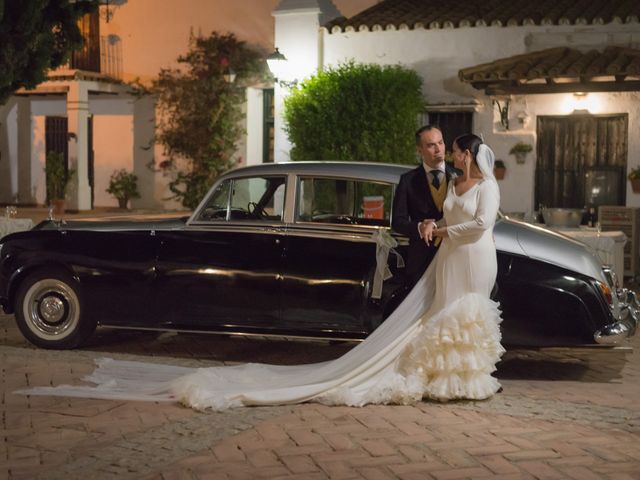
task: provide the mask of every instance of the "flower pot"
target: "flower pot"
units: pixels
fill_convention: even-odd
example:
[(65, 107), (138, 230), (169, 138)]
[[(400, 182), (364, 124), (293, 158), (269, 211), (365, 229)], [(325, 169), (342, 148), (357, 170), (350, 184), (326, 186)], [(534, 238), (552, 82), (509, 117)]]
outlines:
[(630, 180), (632, 186), (632, 189), (634, 193), (640, 193), (640, 178), (635, 178)]
[(519, 164), (524, 164), (526, 159), (527, 154), (524, 152), (516, 152), (515, 155), (516, 162)]
[(504, 167), (497, 167), (495, 168), (494, 169), (494, 173), (495, 177), (497, 180), (501, 180), (504, 179), (506, 168)]
[(119, 208), (123, 209), (127, 209), (128, 199), (129, 198), (117, 198), (118, 202)]
[(51, 201), (53, 208), (53, 214), (59, 216), (65, 213), (65, 199), (54, 199)]

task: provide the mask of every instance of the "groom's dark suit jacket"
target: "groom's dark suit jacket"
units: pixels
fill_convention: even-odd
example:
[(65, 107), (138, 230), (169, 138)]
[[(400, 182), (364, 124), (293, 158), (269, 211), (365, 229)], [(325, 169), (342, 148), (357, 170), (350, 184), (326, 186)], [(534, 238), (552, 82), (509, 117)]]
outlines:
[[(422, 164), (416, 168), (402, 175), (396, 190), (393, 203), (392, 218), (392, 229), (409, 237), (409, 247), (405, 273), (412, 286), (423, 274), (435, 255), (437, 247), (432, 244), (427, 246), (424, 241), (419, 235), (417, 226), (420, 221), (427, 219), (441, 220), (442, 214), (433, 200), (424, 166)], [(447, 182), (451, 181), (454, 170), (446, 164), (445, 171)]]

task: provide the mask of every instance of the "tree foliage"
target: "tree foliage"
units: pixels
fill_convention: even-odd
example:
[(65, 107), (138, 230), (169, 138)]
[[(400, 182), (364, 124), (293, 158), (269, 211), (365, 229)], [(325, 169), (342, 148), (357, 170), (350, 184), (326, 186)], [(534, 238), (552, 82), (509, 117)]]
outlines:
[(302, 83), (300, 89), (294, 89), (285, 102), (285, 128), (293, 145), (290, 155), (292, 160), (329, 160), (368, 161), (398, 163), (411, 163), (415, 161), (415, 146), (414, 135), (419, 114), (423, 111), (423, 99), (421, 91), (422, 80), (415, 71), (399, 66), (383, 66), (350, 62), (321, 72)]
[(33, 88), (44, 80), (49, 69), (55, 68), (67, 62), (72, 51), (82, 46), (82, 36), (77, 24), (78, 19), (83, 15), (98, 8), (98, 0), (80, 0), (73, 2), (69, 0), (0, 0), (0, 104), (4, 104), (11, 94), (22, 87)]
[[(159, 117), (156, 138), (164, 147), (166, 154), (174, 166), (186, 164), (184, 168), (177, 168), (176, 178), (168, 184), (172, 192), (187, 208), (195, 208), (217, 176), (231, 167), (238, 140), (242, 134), (242, 105), (245, 100), (245, 91), (241, 85), (263, 72), (263, 53), (239, 40), (232, 34), (223, 35), (213, 32), (209, 37), (191, 37), (189, 52), (177, 59), (181, 69), (162, 69), (152, 88), (158, 99)], [(230, 67), (237, 75), (235, 82), (229, 83), (224, 80), (224, 74)]]

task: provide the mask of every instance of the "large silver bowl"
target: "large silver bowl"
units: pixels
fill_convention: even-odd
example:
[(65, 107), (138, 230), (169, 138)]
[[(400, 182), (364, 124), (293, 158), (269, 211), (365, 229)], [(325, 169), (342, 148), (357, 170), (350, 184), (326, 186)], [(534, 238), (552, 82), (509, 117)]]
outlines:
[(584, 211), (581, 209), (557, 208), (542, 208), (542, 214), (546, 225), (550, 227), (578, 228), (581, 223), (583, 217)]

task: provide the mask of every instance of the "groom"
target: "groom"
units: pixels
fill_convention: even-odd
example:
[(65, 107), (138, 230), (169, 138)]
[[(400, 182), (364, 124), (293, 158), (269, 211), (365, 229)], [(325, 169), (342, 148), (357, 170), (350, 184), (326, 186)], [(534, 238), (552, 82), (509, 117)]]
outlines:
[(402, 175), (398, 184), (393, 202), (392, 219), (392, 229), (409, 237), (409, 246), (406, 273), (408, 282), (412, 287), (422, 275), (432, 260), (439, 244), (427, 244), (423, 237), (424, 227), (431, 221), (439, 221), (442, 217), (442, 210), (447, 191), (447, 185), (454, 171), (453, 168), (445, 165), (445, 147), (442, 134), (439, 128), (427, 124), (416, 131), (416, 149), (422, 160), (422, 164), (415, 169)]

